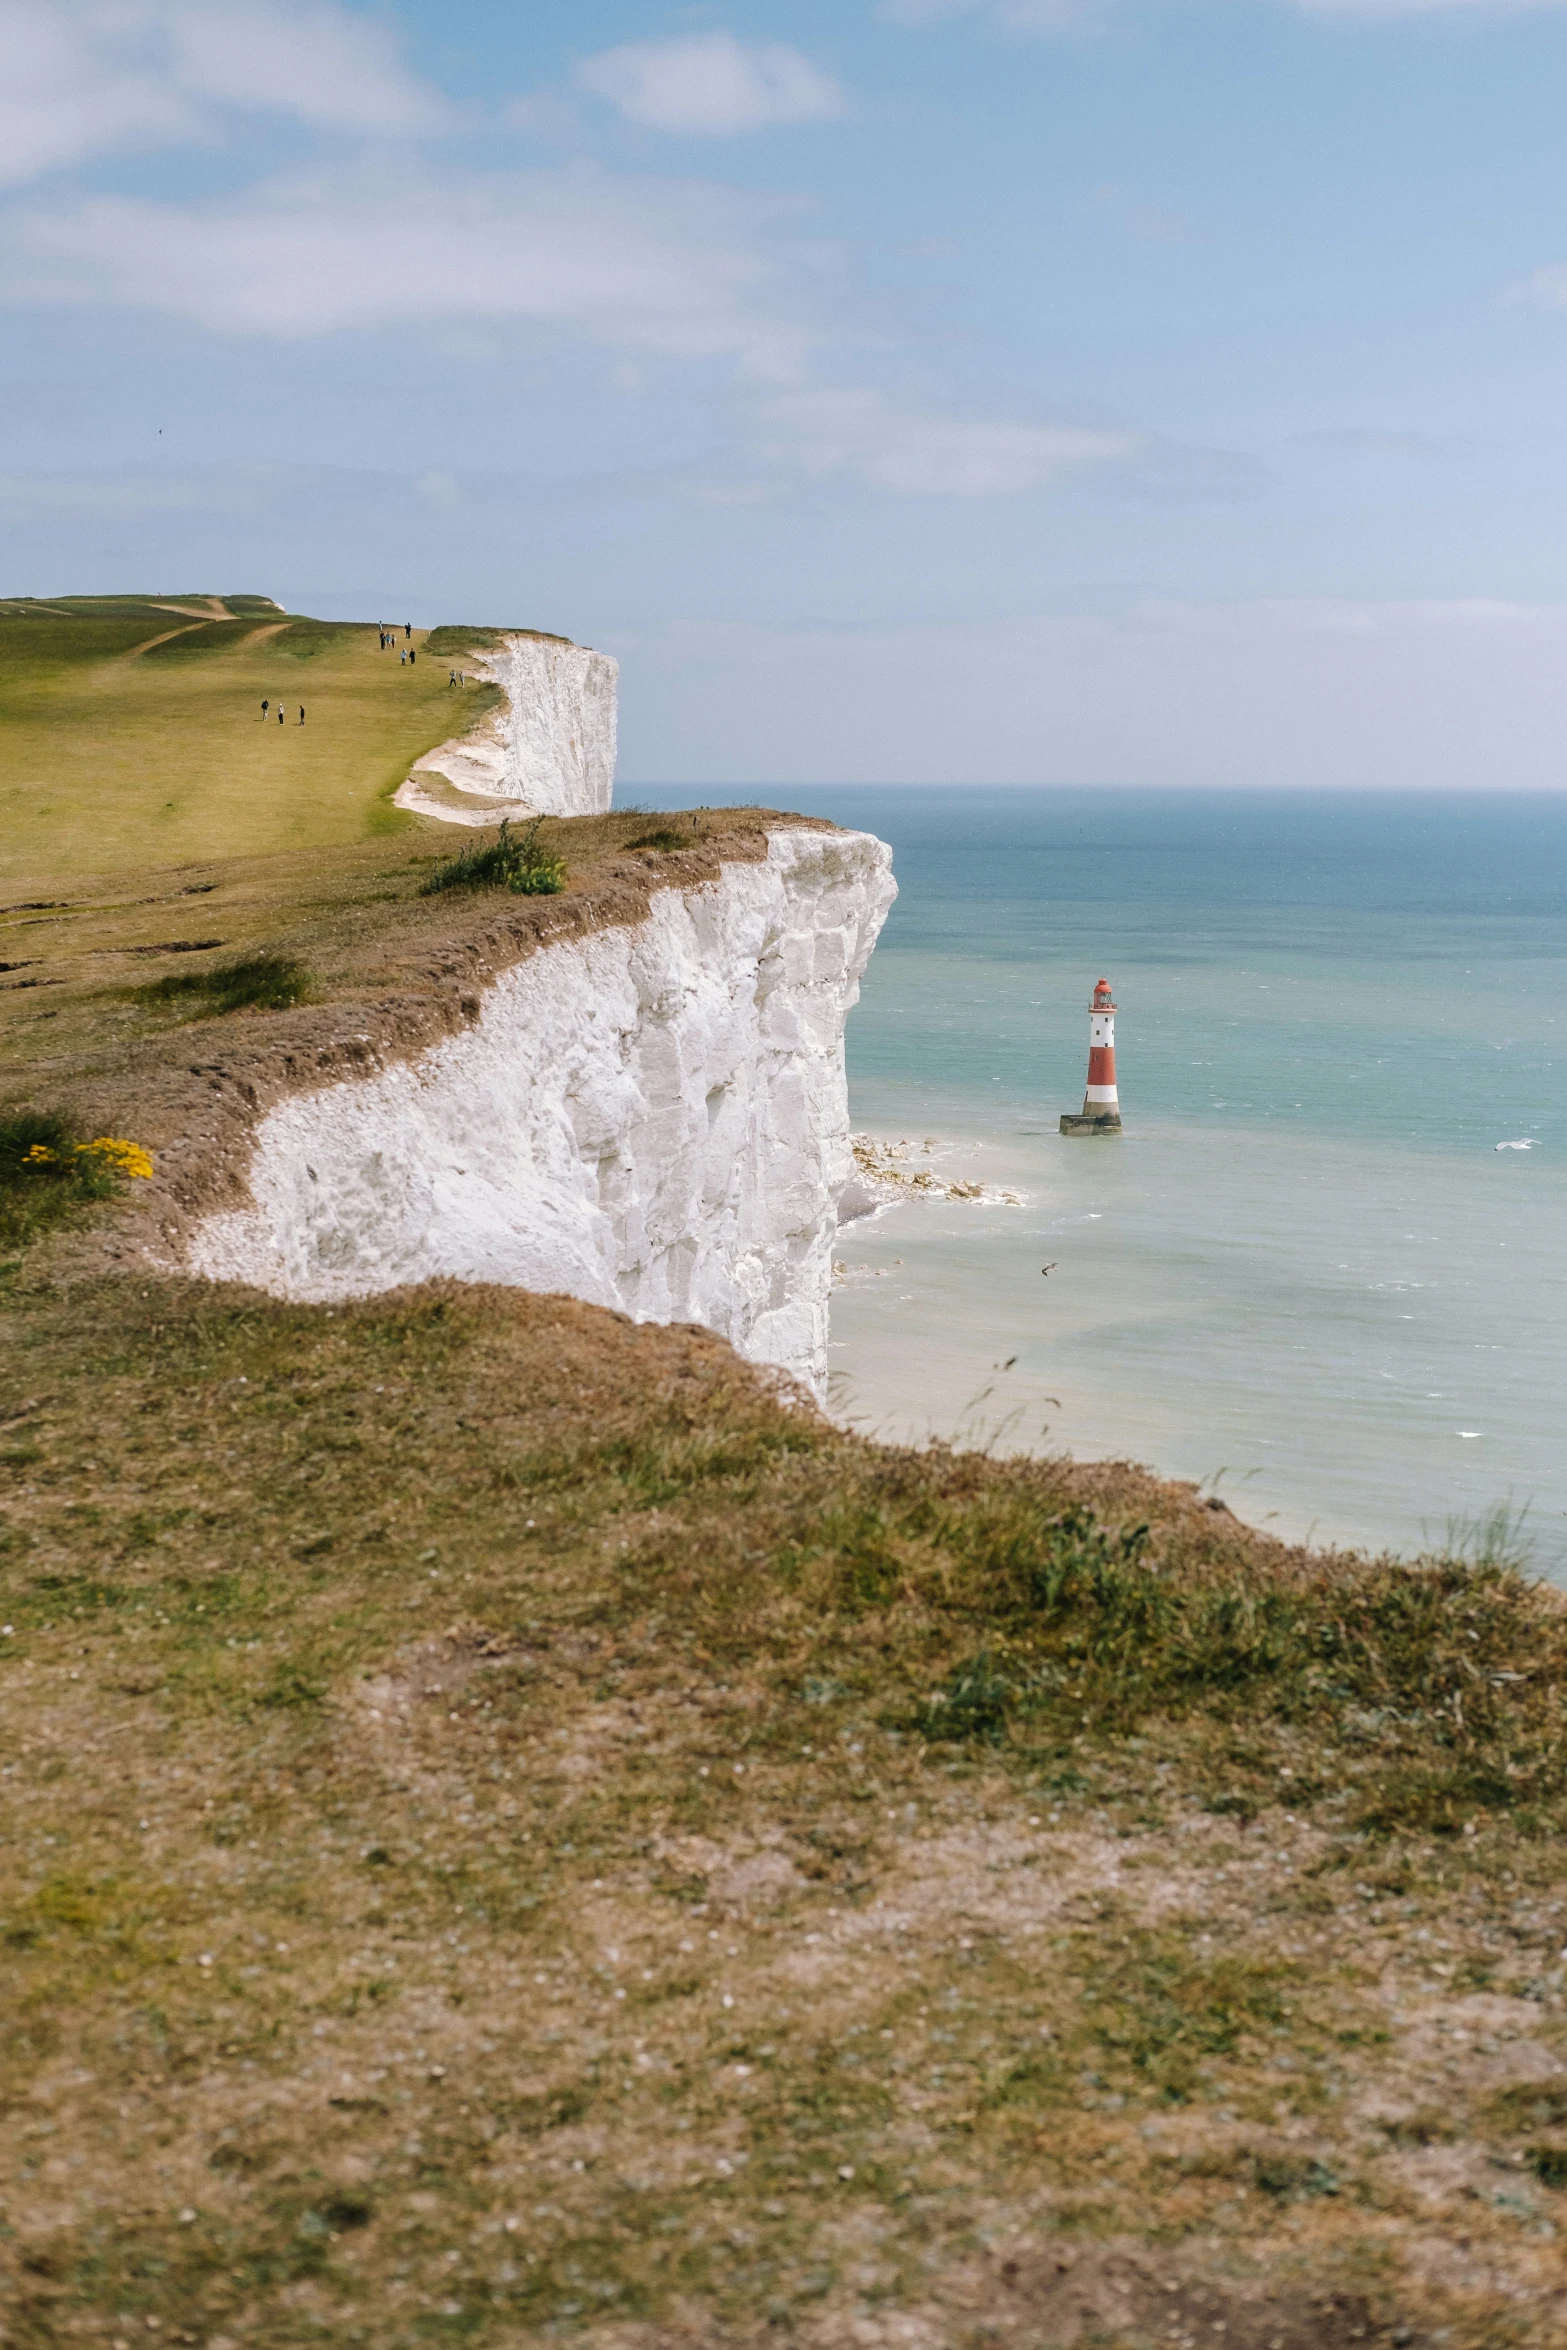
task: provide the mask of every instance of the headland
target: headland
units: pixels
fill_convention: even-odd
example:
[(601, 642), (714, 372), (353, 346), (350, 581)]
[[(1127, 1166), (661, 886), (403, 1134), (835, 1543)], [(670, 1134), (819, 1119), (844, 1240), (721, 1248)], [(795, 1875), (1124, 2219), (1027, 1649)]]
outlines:
[[(396, 806), (367, 766), (339, 802), (335, 840), (168, 862), (37, 856), (7, 907), (5, 1020), (3, 1685), (8, 2031), (0, 2075), (15, 2133), (1, 2260), (17, 2339), (554, 2341), (605, 2345), (1209, 2338), (1250, 2345), (1548, 2343), (1563, 2319), (1555, 2213), (1567, 2167), (1560, 1848), (1567, 1637), (1560, 1603), (1493, 1559), (1407, 1563), (1293, 1549), (1138, 1467), (876, 1445), (819, 1413), (798, 1317), (769, 1326), (767, 1299), (806, 1295), (835, 1180), (833, 1058), (886, 873), (858, 836), (771, 809), (546, 817), (535, 838), (565, 877), (547, 894), (429, 886), (472, 833)], [(153, 1176), (72, 1172), (100, 1135), (145, 1147)], [(554, 1219), (556, 1254), (485, 1281), (485, 1257)], [(718, 1266), (759, 1268), (754, 1317), (715, 1299)], [(527, 1214), (485, 1226), (520, 1161)], [(562, 1295), (572, 1249), (602, 1291)], [(28, 1176), (20, 1114), (50, 1126)]]

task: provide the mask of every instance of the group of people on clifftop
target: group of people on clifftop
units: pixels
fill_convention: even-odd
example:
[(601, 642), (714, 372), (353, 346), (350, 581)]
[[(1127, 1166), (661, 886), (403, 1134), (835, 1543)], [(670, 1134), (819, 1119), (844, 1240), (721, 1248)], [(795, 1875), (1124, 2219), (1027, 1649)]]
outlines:
[[(396, 647), (399, 652), (399, 664), (413, 666), (416, 662), (416, 651), (412, 644), (412, 626), (406, 623), (401, 633), (402, 642), (396, 629), (378, 623), (379, 649), (383, 651)], [(260, 707), (262, 721), (266, 722), (274, 708), (279, 725), (285, 724), (285, 707), (280, 698), (274, 705), (270, 696), (262, 699)], [(449, 686), (467, 685), (466, 673), (454, 670), (449, 674)], [(298, 707), (297, 725), (304, 726), (306, 716), (305, 706), (301, 703)]]

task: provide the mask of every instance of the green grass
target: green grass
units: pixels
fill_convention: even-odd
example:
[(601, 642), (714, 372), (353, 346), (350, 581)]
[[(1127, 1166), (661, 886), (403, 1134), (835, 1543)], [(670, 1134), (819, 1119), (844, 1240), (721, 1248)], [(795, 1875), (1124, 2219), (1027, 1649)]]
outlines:
[(497, 697), (491, 687), (448, 688), (448, 663), (434, 657), (408, 669), (378, 648), (376, 627), (284, 615), (256, 598), (127, 597), (0, 601), (0, 882), (53, 878), (345, 842), (408, 824), (389, 799), (416, 759), (448, 735), (468, 728)]
[(507, 636), (520, 635), (532, 637), (548, 643), (570, 644), (572, 640), (551, 632), (530, 628), (442, 625), (430, 633), (427, 649), (436, 657), (456, 656), (466, 651), (491, 649), (501, 644)]
[[(1262, 2278), (1303, 2345), (1313, 2293), (1342, 2296), (1345, 2340), (1442, 2329), (1453, 2350), (1551, 2343), (1553, 2251), (1538, 2230), (1559, 2183), (1556, 2092), (1443, 2073), (1441, 2135), (1473, 2162), (1410, 2193), (1401, 2167), (1425, 2134), (1365, 2128), (1362, 2112), (1429, 2112), (1438, 2080), (1403, 2035), (1434, 2012), (1488, 2030), (1429, 1970), (1485, 1967), (1514, 2031), (1561, 2045), (1562, 1759), (1547, 1733), (1567, 1663), (1562, 1612), (1505, 1568), (1307, 1559), (1130, 1470), (885, 1450), (780, 1405), (714, 1338), (635, 1326), (566, 1301), (450, 1285), (318, 1310), (142, 1271), (55, 1284), (42, 1257), (10, 1288), (0, 1329), (0, 1681), (0, 1938), (8, 1979), (0, 2079), (10, 2130), (9, 2330), (49, 2346), (98, 2323), (263, 2343), (604, 2340), (631, 2323), (711, 2342), (911, 2311), (930, 2338), (978, 2342), (1011, 2306), (974, 2230), (1084, 2295), (1127, 2241), (1247, 2340), (1236, 2278)], [(1493, 1772), (1513, 1788), (1453, 1839), (1410, 1820), (1366, 1834), (1356, 1812), (1389, 1765)], [(1469, 1651), (1465, 1689), (1520, 1671), (1507, 1712), (1454, 1715), (1452, 1659)], [(1431, 2231), (1463, 2231), (1481, 2281), (1427, 2280)], [(1250, 1791), (1251, 1827), (1207, 1807), (1227, 1779)], [(1506, 2333), (1482, 2279), (1507, 2274)]]
[(663, 852), (673, 852), (688, 848), (692, 843), (692, 832), (681, 833), (672, 827), (665, 826), (640, 834), (627, 844), (632, 849), (651, 849)]
[(152, 1003), (195, 1001), (204, 1013), (218, 1015), (249, 1009), (282, 1010), (308, 1000), (312, 986), (312, 974), (297, 959), (275, 952), (260, 952), (220, 965), (170, 974), (140, 991)]
[(125, 1178), (117, 1173), (110, 1157), (92, 1148), (92, 1140), (68, 1118), (56, 1112), (17, 1110), (0, 1117), (0, 1260), (27, 1246), (53, 1228), (80, 1219), (84, 1211), (116, 1194)]
[(437, 866), (421, 885), (421, 895), (432, 896), (449, 890), (502, 887), (517, 895), (554, 895), (564, 888), (567, 870), (564, 860), (541, 848), (538, 838), (542, 819), (536, 819), (522, 835), (513, 832), (509, 822), (503, 819), (496, 840), (466, 845), (454, 858)]

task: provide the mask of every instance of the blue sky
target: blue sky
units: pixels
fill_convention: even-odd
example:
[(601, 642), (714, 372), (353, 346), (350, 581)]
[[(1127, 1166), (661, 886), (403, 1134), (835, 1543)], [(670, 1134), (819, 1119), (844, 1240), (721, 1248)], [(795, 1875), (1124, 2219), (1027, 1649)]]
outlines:
[(1567, 7), (1400, 0), (808, 0), (795, 5), (357, 6), (325, 0), (0, 0), (0, 512), (6, 592), (247, 588), (324, 614), (507, 621), (565, 630), (623, 660), (623, 778), (722, 788), (839, 780), (1560, 788), (1567, 776)]

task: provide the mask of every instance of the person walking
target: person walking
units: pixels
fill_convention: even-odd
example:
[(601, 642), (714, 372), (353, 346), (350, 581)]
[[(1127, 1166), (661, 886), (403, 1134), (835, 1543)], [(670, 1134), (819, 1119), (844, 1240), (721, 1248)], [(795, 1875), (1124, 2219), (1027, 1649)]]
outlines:
[(411, 624), (405, 624), (405, 639), (411, 641)]
[(261, 716), (264, 723), (267, 718), (269, 713), (270, 703), (270, 697), (262, 698), (261, 707)]
[(408, 654), (408, 660), (410, 667), (416, 663), (416, 650), (410, 648)]
[(278, 723), (281, 725), (285, 723), (285, 714), (283, 705), (280, 702), (277, 706), (277, 713)]
[(301, 704), (298, 709), (298, 722), (301, 727), (305, 722), (305, 707)]

